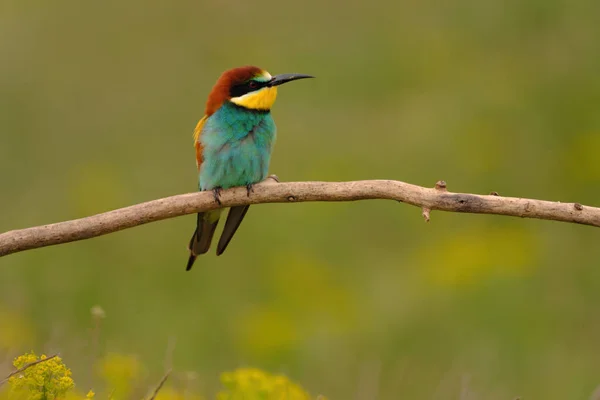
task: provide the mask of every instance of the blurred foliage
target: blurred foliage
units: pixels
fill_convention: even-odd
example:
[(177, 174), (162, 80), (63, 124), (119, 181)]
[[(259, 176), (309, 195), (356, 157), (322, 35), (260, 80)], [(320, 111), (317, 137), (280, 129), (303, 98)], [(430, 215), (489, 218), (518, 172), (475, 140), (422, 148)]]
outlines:
[[(12, 364), (19, 372), (8, 379), (10, 390), (3, 390), (0, 386), (0, 400), (50, 400), (61, 399), (72, 400), (79, 399), (94, 400), (97, 394), (90, 389), (84, 397), (74, 390), (75, 384), (71, 376), (71, 372), (59, 357), (50, 358), (44, 355), (38, 357), (33, 353), (27, 353), (16, 358)], [(215, 396), (219, 400), (309, 400), (313, 398), (299, 386), (282, 375), (272, 375), (259, 369), (243, 368), (230, 372), (226, 372), (221, 375), (222, 390)], [(113, 354), (109, 354), (100, 364), (100, 373), (103, 377), (108, 399), (121, 399), (136, 398), (131, 394), (138, 382), (140, 366), (135, 357)], [(202, 396), (168, 386), (154, 389), (150, 397), (159, 400), (202, 400)], [(327, 400), (322, 396), (318, 396), (316, 400)]]
[[(66, 220), (196, 189), (196, 170), (191, 135), (212, 84), (225, 68), (254, 63), (274, 73), (302, 72), (318, 78), (283, 86), (273, 112), (279, 131), (270, 171), (286, 181), (390, 178), (428, 186), (443, 178), (451, 191), (486, 193), (598, 205), (600, 197), (600, 73), (600, 3), (596, 0), (491, 0), (347, 2), (307, 0), (301, 2), (220, 0), (164, 2), (2, 0), (0, 4), (0, 118), (0, 231)], [(134, 396), (149, 376), (159, 376), (167, 364), (189, 375), (190, 393), (218, 393), (220, 372), (248, 365), (292, 376), (311, 392), (322, 392), (335, 399), (455, 399), (463, 391), (471, 399), (503, 400), (516, 397), (552, 400), (587, 398), (600, 382), (600, 273), (597, 229), (545, 221), (434, 212), (430, 224), (423, 223), (418, 209), (392, 202), (368, 201), (345, 204), (254, 205), (227, 251), (222, 257), (204, 255), (190, 273), (185, 273), (186, 245), (193, 230), (194, 216), (168, 220), (86, 241), (12, 255), (0, 260), (0, 375), (10, 364), (1, 363), (34, 348), (67, 357), (81, 387), (93, 387), (101, 368), (110, 375), (118, 356), (136, 354), (122, 364), (135, 386), (118, 390)], [(90, 317), (90, 308), (99, 303), (106, 318)]]
[(132, 388), (139, 380), (142, 374), (142, 365), (135, 356), (130, 356), (112, 353), (103, 358), (98, 367), (99, 375), (103, 377), (106, 382), (108, 387), (112, 388), (112, 392), (111, 397), (117, 399), (122, 399), (130, 397)]
[(16, 347), (23, 348), (28, 346), (33, 340), (33, 335), (32, 328), (23, 316), (15, 312), (0, 307), (0, 321), (3, 321), (0, 325), (0, 354), (4, 353), (10, 349)]

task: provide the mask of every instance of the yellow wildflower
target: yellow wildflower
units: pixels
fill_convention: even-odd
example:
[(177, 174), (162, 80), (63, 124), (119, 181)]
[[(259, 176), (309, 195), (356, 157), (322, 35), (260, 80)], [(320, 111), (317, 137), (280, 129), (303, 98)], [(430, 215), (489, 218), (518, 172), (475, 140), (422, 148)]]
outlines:
[(113, 390), (113, 398), (117, 399), (129, 397), (131, 391), (136, 384), (142, 373), (143, 368), (138, 359), (134, 356), (123, 355), (115, 353), (110, 353), (101, 361), (98, 367), (100, 375), (105, 379), (107, 386)]
[(282, 375), (272, 375), (258, 369), (248, 368), (245, 368), (221, 374), (221, 382), (225, 388), (217, 396), (217, 400), (311, 400), (311, 396), (299, 386), (291, 381), (286, 377)]
[[(22, 372), (10, 378), (9, 383), (11, 386), (11, 394), (21, 398), (26, 398), (29, 400), (52, 400), (65, 397), (66, 393), (74, 387), (74, 383), (71, 377), (71, 372), (62, 361), (61, 357), (55, 357), (47, 361), (39, 363), (26, 369)], [(48, 358), (43, 354), (39, 359), (33, 352), (22, 355), (16, 358), (13, 363), (15, 368), (19, 369), (32, 362)]]

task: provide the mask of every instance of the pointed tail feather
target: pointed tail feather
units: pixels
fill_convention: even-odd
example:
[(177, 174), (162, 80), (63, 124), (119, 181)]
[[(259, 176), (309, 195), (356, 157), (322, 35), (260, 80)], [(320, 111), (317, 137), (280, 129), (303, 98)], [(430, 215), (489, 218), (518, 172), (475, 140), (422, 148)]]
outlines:
[(186, 270), (190, 270), (197, 256), (205, 253), (209, 250), (214, 233), (218, 223), (221, 209), (212, 212), (202, 213), (198, 213), (196, 230), (190, 240), (189, 246), (190, 254), (187, 265)]
[(190, 250), (196, 255), (204, 254), (209, 250), (215, 230), (219, 220), (219, 213), (214, 214), (209, 212), (210, 213), (198, 213), (197, 226), (195, 235), (190, 242)]
[(249, 205), (242, 206), (232, 207), (229, 212), (223, 231), (217, 246), (217, 255), (221, 255), (225, 250), (242, 221), (245, 215), (249, 208)]
[(190, 254), (186, 268), (186, 271), (189, 271), (192, 267), (197, 257), (196, 255)]

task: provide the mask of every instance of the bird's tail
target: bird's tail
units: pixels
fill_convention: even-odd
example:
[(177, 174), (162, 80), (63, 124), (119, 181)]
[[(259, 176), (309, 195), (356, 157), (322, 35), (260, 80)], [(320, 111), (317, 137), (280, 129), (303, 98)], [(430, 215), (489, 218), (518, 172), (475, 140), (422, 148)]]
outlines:
[(230, 208), (226, 222), (224, 228), (217, 246), (217, 250), (216, 254), (220, 255), (224, 252), (236, 231), (241, 223), (249, 208), (249, 205), (242, 206), (238, 206)]
[(214, 233), (218, 223), (221, 212), (221, 208), (213, 211), (200, 213), (197, 214), (197, 225), (189, 244), (190, 254), (187, 265), (186, 270), (190, 270), (195, 261), (197, 256), (205, 253), (209, 250)]

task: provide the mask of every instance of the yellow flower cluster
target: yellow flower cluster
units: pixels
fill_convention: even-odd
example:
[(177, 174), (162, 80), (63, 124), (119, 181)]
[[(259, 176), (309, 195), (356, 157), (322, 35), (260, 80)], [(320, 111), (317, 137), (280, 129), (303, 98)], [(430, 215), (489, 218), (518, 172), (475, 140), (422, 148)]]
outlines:
[[(74, 383), (71, 377), (71, 372), (62, 361), (60, 357), (55, 357), (47, 361), (39, 363), (28, 368), (8, 380), (11, 386), (11, 397), (16, 397), (20, 399), (35, 400), (53, 400), (65, 397), (68, 391), (74, 387)], [(33, 362), (48, 358), (43, 354), (39, 359), (33, 352), (22, 355), (16, 358), (13, 363), (15, 368), (19, 369)]]
[(103, 377), (108, 386), (113, 389), (112, 398), (117, 399), (123, 399), (128, 398), (143, 373), (143, 367), (141, 363), (137, 358), (133, 356), (114, 353), (109, 353), (102, 359), (98, 365), (98, 374)]
[[(9, 378), (10, 391), (0, 391), (0, 400), (80, 400), (84, 397), (82, 393), (72, 390), (75, 386), (70, 371), (60, 357), (48, 358), (44, 355), (38, 358), (34, 353), (28, 353), (16, 358), (13, 363), (15, 368), (22, 371)], [(273, 375), (258, 369), (246, 368), (221, 374), (223, 389), (216, 396), (216, 400), (309, 400), (313, 399), (306, 391), (283, 375)], [(143, 369), (136, 357), (110, 354), (99, 364), (99, 370), (112, 390), (109, 399), (122, 399), (130, 397), (132, 387), (134, 387)], [(159, 391), (156, 400), (203, 400), (200, 395), (179, 390), (166, 386)], [(95, 393), (90, 390), (83, 400), (95, 400)], [(315, 400), (326, 400), (323, 396), (318, 396)], [(46, 360), (29, 366), (27, 365), (41, 360)]]
[[(282, 375), (272, 375), (258, 369), (244, 368), (229, 372), (223, 373), (221, 377), (221, 382), (226, 389), (218, 393), (217, 400), (311, 400), (311, 396), (299, 386), (292, 382), (286, 377)], [(325, 400), (322, 396), (320, 399)]]

